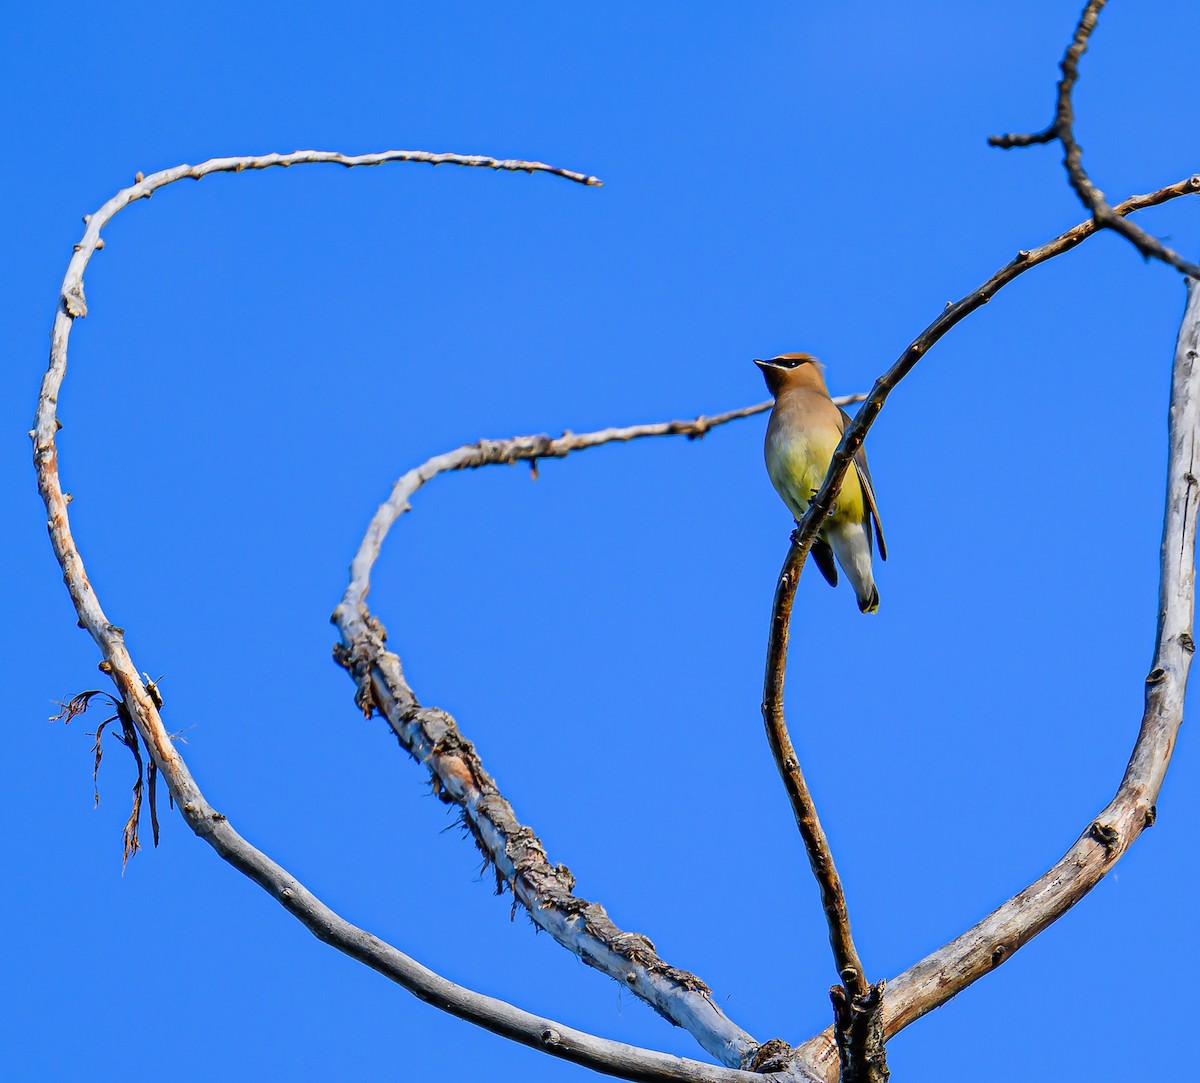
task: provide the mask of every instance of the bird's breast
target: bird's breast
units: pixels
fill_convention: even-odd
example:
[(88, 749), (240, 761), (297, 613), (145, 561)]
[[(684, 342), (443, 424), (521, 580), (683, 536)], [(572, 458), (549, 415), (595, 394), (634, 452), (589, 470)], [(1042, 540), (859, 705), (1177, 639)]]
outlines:
[[(767, 470), (774, 487), (797, 519), (803, 515), (808, 506), (811, 496), (822, 485), (838, 441), (796, 427), (772, 424), (768, 429), (765, 448)], [(844, 521), (861, 522), (865, 517), (865, 503), (856, 470), (852, 465), (845, 475), (830, 518), (833, 523)]]

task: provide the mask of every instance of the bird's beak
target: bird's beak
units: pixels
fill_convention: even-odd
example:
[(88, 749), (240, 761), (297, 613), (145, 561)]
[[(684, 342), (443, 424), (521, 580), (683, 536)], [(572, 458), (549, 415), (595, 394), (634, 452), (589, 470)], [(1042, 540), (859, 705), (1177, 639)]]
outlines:
[(753, 363), (761, 369), (765, 369), (774, 367), (770, 361), (759, 359), (753, 359)]

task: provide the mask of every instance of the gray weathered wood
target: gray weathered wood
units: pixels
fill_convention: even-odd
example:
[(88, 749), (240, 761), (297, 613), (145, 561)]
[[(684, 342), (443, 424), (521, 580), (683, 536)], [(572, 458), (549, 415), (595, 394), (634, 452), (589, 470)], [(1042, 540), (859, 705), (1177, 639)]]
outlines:
[(697, 1062), (596, 1037), (452, 983), (376, 937), (341, 918), (284, 869), (242, 838), (225, 817), (208, 803), (171, 738), (156, 705), (125, 645), (123, 631), (109, 620), (89, 580), (71, 529), (57, 461), (57, 400), (66, 373), (68, 340), (75, 320), (86, 315), (83, 275), (91, 256), (104, 246), (99, 232), (118, 211), (170, 183), (186, 177), (315, 162), (335, 162), (349, 166), (414, 161), (554, 173), (584, 183), (599, 183), (590, 178), (537, 163), (404, 151), (354, 157), (328, 152), (303, 151), (290, 155), (214, 159), (197, 166), (181, 166), (149, 176), (117, 194), (86, 220), (85, 232), (68, 266), (52, 331), (49, 366), (42, 383), (32, 435), (38, 484), (47, 512), (50, 538), (81, 625), (91, 634), (103, 654), (101, 669), (111, 677), (146, 747), (165, 780), (186, 824), (224, 859), (262, 887), (321, 940), (369, 966), (432, 1005), (523, 1044), (607, 1074), (633, 1080), (756, 1083), (766, 1077)]

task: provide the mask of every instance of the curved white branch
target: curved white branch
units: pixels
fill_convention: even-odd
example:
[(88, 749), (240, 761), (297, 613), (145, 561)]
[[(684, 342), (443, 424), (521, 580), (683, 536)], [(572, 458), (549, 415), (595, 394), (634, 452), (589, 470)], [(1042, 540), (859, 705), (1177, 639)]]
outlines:
[[(349, 584), (334, 618), (336, 624), (342, 609), (355, 610), (364, 604), (370, 587), (370, 575), (388, 531), (400, 516), (410, 510), (409, 499), (420, 488), (439, 474), (489, 465), (565, 457), (570, 453), (616, 442), (627, 442), (648, 437), (681, 435), (693, 439), (702, 437), (713, 428), (770, 410), (773, 403), (769, 401), (711, 416), (702, 415), (694, 419), (608, 428), (584, 434), (566, 433), (557, 438), (541, 435), (518, 436), (503, 440), (483, 440), (433, 457), (401, 476), (394, 485), (389, 499), (379, 506), (351, 563)], [(834, 398), (835, 404), (842, 406), (864, 401), (866, 394), (853, 394)]]
[(100, 231), (114, 215), (134, 201), (184, 177), (314, 162), (334, 162), (348, 166), (414, 161), (549, 172), (585, 183), (598, 183), (592, 178), (536, 163), (406, 151), (351, 157), (329, 152), (304, 151), (289, 155), (213, 159), (198, 166), (181, 166), (157, 173), (118, 193), (87, 219), (87, 228), (68, 267), (53, 328), (49, 365), (42, 384), (32, 436), (38, 485), (47, 510), (50, 539), (81, 623), (103, 652), (102, 670), (110, 675), (146, 747), (164, 777), (187, 825), (223, 858), (261, 886), (320, 939), (369, 966), (435, 1006), (519, 1042), (604, 1073), (634, 1080), (751, 1083), (770, 1077), (700, 1063), (586, 1034), (451, 983), (381, 940), (339, 917), (285, 870), (243, 839), (225, 817), (208, 803), (166, 730), (158, 709), (125, 646), (123, 630), (110, 623), (87, 576), (82, 557), (74, 541), (58, 469), (56, 441), (58, 395), (66, 373), (68, 343), (74, 320), (86, 314), (82, 276), (92, 254), (102, 246)]
[(442, 710), (422, 707), (407, 682), (398, 656), (384, 649), (384, 632), (366, 606), (371, 572), (387, 533), (398, 517), (410, 510), (409, 499), (438, 474), (490, 465), (555, 458), (610, 443), (672, 434), (698, 438), (714, 427), (767, 410), (770, 401), (715, 416), (560, 436), (525, 436), (464, 446), (433, 458), (403, 475), (373, 517), (351, 565), (351, 581), (332, 618), (343, 640), (336, 656), (357, 681), (359, 705), (369, 714), (375, 708), (388, 721), (403, 747), (429, 770), (439, 794), (459, 807), (478, 845), (534, 921), (564, 947), (620, 983), (675, 1024), (687, 1029), (710, 1054), (729, 1066), (748, 1066), (760, 1046), (751, 1036), (727, 1018), (716, 1005), (706, 984), (692, 974), (663, 962), (646, 936), (619, 930), (602, 907), (573, 895), (574, 880), (562, 865), (552, 865), (531, 829), (524, 827), (452, 717)]

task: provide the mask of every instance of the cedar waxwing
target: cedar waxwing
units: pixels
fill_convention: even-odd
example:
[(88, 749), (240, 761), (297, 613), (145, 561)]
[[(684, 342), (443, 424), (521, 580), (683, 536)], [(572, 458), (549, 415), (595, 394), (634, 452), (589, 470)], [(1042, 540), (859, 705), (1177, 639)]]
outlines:
[[(756, 361), (775, 400), (765, 437), (765, 461), (772, 484), (798, 522), (823, 482), (833, 454), (851, 418), (832, 402), (823, 377), (823, 368), (810, 354), (794, 353)], [(871, 613), (878, 610), (879, 596), (872, 576), (872, 534), (878, 537), (880, 558), (886, 560), (886, 549), (864, 450), (860, 448), (846, 474), (832, 509), (812, 545), (811, 556), (830, 586), (838, 585), (837, 561), (854, 587), (860, 612)]]

